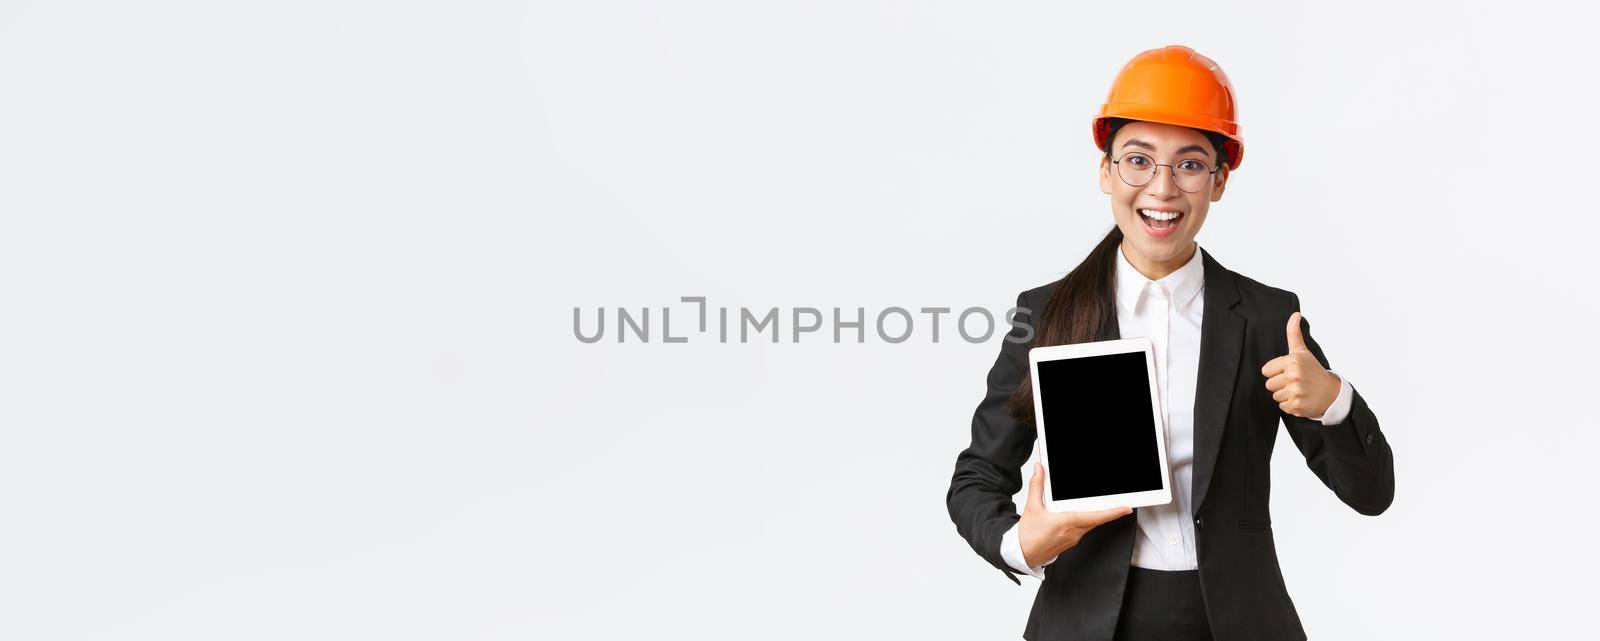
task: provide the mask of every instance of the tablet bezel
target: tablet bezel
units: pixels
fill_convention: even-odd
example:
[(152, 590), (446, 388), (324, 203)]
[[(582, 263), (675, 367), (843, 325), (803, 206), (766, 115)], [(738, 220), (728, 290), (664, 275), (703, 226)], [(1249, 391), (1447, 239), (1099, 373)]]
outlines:
[[(1153, 356), (1153, 345), (1148, 338), (1138, 337), (1124, 339), (1032, 348), (1029, 353), (1029, 361), (1040, 462), (1045, 467), (1044, 504), (1047, 510), (1053, 512), (1102, 510), (1119, 507), (1144, 507), (1168, 504), (1172, 499), (1172, 481), (1168, 466), (1165, 433), (1165, 425)], [(1039, 362), (1136, 352), (1144, 354), (1158, 454), (1162, 488), (1153, 490), (1059, 500), (1053, 500), (1053, 489), (1050, 480), (1050, 462), (1046, 440), (1038, 366)]]

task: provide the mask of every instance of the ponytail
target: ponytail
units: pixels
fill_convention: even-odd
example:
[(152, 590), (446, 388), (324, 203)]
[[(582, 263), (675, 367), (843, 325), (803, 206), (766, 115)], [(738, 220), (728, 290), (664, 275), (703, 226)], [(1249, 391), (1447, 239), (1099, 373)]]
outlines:
[[(1116, 328), (1114, 268), (1123, 235), (1119, 228), (1114, 227), (1083, 261), (1064, 278), (1054, 291), (1045, 307), (1033, 316), (1036, 336), (1032, 347), (1040, 347), (1112, 339)], [(1034, 424), (1034, 415), (1031, 373), (1027, 373), (1007, 405), (1011, 416), (1020, 423), (1029, 426)]]

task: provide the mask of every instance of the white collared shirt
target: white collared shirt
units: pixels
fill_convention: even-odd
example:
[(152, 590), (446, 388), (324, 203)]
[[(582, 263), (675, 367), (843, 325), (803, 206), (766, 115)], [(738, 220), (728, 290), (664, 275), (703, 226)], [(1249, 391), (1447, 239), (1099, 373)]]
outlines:
[[(1147, 337), (1152, 341), (1158, 389), (1165, 420), (1169, 474), (1175, 500), (1165, 505), (1135, 509), (1139, 533), (1135, 541), (1131, 565), (1158, 570), (1188, 570), (1198, 568), (1193, 522), (1192, 489), (1194, 450), (1194, 402), (1198, 374), (1205, 287), (1202, 255), (1198, 245), (1192, 258), (1174, 272), (1155, 282), (1142, 275), (1119, 249), (1115, 269), (1117, 317), (1122, 338)], [(1043, 579), (1043, 567), (1056, 559), (1030, 568), (1025, 564), (1017, 529), (1015, 525), (1002, 536), (1001, 555), (1014, 569)], [(1342, 374), (1339, 393), (1324, 415), (1315, 419), (1326, 425), (1341, 423), (1350, 411), (1353, 389)]]

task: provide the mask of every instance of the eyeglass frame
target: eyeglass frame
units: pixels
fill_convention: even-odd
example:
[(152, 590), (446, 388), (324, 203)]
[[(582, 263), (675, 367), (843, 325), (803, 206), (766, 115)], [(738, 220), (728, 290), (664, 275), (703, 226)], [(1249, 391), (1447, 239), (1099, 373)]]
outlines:
[[(1120, 180), (1131, 187), (1139, 188), (1149, 185), (1159, 173), (1159, 167), (1168, 167), (1168, 172), (1175, 187), (1185, 193), (1201, 193), (1205, 188), (1192, 191), (1184, 189), (1178, 182), (1175, 168), (1172, 164), (1154, 163), (1154, 158), (1143, 152), (1130, 150), (1125, 152), (1120, 156), (1110, 161), (1115, 166), (1114, 170)], [(1140, 155), (1150, 159), (1155, 167), (1152, 171), (1151, 179), (1142, 184), (1135, 185), (1120, 173), (1120, 162), (1131, 155)], [(1211, 183), (1217, 171), (1221, 170), (1222, 164), (1209, 168), (1207, 184)], [(1200, 162), (1204, 166), (1209, 166), (1197, 159), (1189, 158), (1179, 162), (1189, 161)]]

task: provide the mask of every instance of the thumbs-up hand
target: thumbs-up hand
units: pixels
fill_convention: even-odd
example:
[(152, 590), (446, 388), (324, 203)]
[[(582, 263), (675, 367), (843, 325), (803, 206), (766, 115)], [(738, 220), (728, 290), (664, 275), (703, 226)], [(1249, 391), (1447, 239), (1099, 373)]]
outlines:
[(1324, 369), (1306, 345), (1300, 329), (1301, 312), (1294, 312), (1289, 319), (1286, 330), (1289, 353), (1267, 362), (1262, 368), (1262, 375), (1266, 377), (1266, 388), (1273, 393), (1272, 399), (1279, 403), (1280, 409), (1287, 414), (1307, 418), (1315, 418), (1323, 415), (1337, 397), (1341, 382), (1338, 376)]
[(1128, 515), (1132, 512), (1132, 508), (1122, 507), (1090, 512), (1049, 512), (1043, 503), (1044, 485), (1044, 470), (1041, 463), (1036, 461), (1028, 488), (1028, 499), (1020, 519), (1018, 529), (1018, 539), (1026, 563), (1031, 567), (1051, 562), (1062, 553), (1078, 544), (1082, 537), (1095, 527)]

